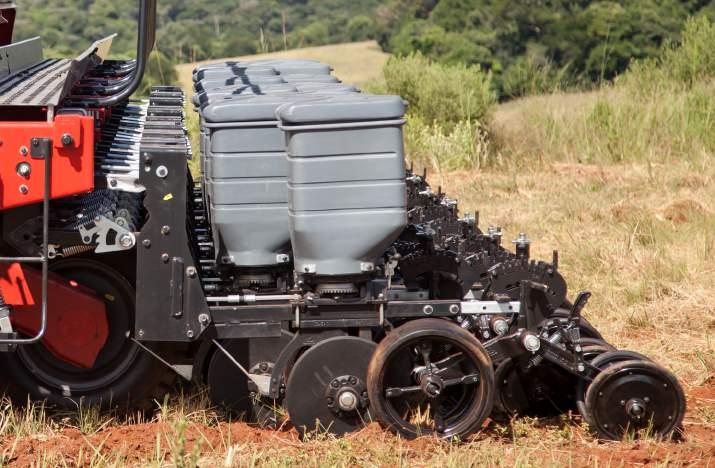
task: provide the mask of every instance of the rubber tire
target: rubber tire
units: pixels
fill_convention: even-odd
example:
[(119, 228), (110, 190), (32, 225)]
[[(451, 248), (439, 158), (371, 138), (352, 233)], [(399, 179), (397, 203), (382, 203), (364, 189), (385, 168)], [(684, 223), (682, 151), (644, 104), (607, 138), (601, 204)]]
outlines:
[(380, 423), (384, 427), (399, 435), (411, 439), (425, 435), (436, 435), (427, 431), (419, 433), (408, 432), (401, 428), (385, 417), (389, 413), (383, 404), (382, 397), (383, 392), (381, 375), (381, 371), (391, 354), (400, 349), (405, 341), (415, 338), (431, 336), (446, 338), (452, 340), (459, 340), (459, 344), (467, 348), (479, 361), (480, 371), (480, 388), (481, 398), (484, 402), (478, 414), (472, 414), (472, 420), (468, 426), (457, 434), (450, 434), (442, 437), (446, 439), (463, 438), (480, 429), (482, 424), (491, 413), (494, 402), (496, 390), (494, 371), (491, 359), (481, 343), (470, 333), (454, 323), (447, 320), (434, 318), (425, 318), (408, 322), (389, 333), (378, 345), (368, 368), (367, 376), (367, 384), (370, 403), (370, 412)]
[[(16, 352), (12, 353), (0, 353), (0, 373), (7, 382), (6, 394), (18, 404), (26, 404), (28, 400), (43, 401), (51, 408), (63, 410), (77, 410), (80, 404), (84, 407), (98, 407), (102, 409), (112, 409), (122, 412), (134, 410), (149, 410), (155, 407), (155, 399), (160, 401), (176, 381), (176, 374), (170, 369), (147, 352), (140, 349), (134, 360), (124, 374), (106, 387), (87, 392), (72, 393), (70, 388), (69, 392), (49, 386), (33, 374)], [(126, 279), (106, 264), (95, 260), (82, 259), (81, 264), (98, 270), (112, 281), (122, 285), (127, 292), (135, 290)], [(135, 297), (131, 297), (131, 305), (135, 304)], [(62, 262), (74, 262), (74, 258)]]
[[(639, 360), (634, 360), (617, 362), (607, 367), (610, 371), (601, 373), (593, 380), (586, 393), (586, 406), (590, 414), (590, 408), (594, 407), (602, 384), (610, 378), (610, 374), (614, 374), (635, 364), (655, 369), (662, 373), (670, 382), (672, 388), (674, 388), (677, 395), (679, 404), (678, 409), (678, 417), (669, 423), (666, 430), (657, 432), (658, 436), (668, 437), (682, 427), (682, 422), (686, 409), (686, 399), (682, 387), (675, 376), (668, 370), (661, 366), (649, 360)], [(622, 439), (622, 437), (614, 437), (599, 430), (595, 424), (590, 424), (591, 430), (602, 440), (613, 440), (617, 441)]]

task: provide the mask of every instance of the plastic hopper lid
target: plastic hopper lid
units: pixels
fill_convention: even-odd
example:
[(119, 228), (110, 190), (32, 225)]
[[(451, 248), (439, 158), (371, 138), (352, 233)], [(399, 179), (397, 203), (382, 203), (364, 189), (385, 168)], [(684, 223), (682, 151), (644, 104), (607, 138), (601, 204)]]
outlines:
[(203, 111), (203, 116), (205, 121), (211, 123), (242, 122), (269, 121), (276, 121), (276, 109), (287, 103), (305, 100), (316, 100), (316, 95), (303, 95), (288, 92), (284, 94), (252, 95), (245, 95), (231, 96), (216, 101), (205, 107)]
[(406, 107), (405, 103), (401, 97), (392, 95), (375, 95), (355, 93), (346, 93), (320, 97), (316, 100), (287, 103), (277, 110), (277, 115), (283, 123), (293, 124), (328, 123), (383, 120), (398, 119), (403, 117)]
[(330, 75), (301, 74), (283, 74), (279, 75), (287, 82), (292, 83), (304, 82), (323, 83), (340, 83), (340, 81), (337, 77)]

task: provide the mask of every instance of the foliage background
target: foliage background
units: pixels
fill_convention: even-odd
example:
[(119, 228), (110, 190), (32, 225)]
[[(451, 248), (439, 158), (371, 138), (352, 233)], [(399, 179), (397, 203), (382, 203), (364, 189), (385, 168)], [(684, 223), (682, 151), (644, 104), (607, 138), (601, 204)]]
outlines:
[[(305, 0), (160, 0), (156, 61), (149, 77), (158, 80), (169, 64), (269, 52), (308, 46), (377, 39), (384, 50), (399, 56), (417, 52), (440, 63), (475, 65), (492, 74), (492, 87), (500, 100), (557, 89), (589, 87), (624, 73), (633, 59), (656, 57), (663, 46), (680, 40), (685, 20), (691, 15), (705, 15), (715, 19), (715, 0)], [(20, 4), (17, 39), (41, 34), (50, 55), (73, 55), (99, 37), (115, 32), (121, 33), (113, 49), (120, 57), (133, 55), (137, 0), (23, 0)]]

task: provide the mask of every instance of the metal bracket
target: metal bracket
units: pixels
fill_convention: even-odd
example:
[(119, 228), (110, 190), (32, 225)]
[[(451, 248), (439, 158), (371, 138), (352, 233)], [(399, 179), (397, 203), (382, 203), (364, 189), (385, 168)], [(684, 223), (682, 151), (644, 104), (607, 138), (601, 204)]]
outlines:
[(104, 253), (128, 250), (134, 247), (136, 243), (136, 238), (132, 232), (103, 216), (98, 216), (95, 220), (82, 226), (78, 230), (84, 244), (89, 245), (95, 243), (97, 246), (95, 250), (96, 253)]
[(33, 159), (47, 159), (49, 155), (52, 150), (52, 140), (48, 138), (38, 138), (36, 137), (31, 139), (30, 148), (30, 154)]
[(519, 313), (521, 310), (521, 303), (518, 301), (503, 302), (493, 301), (465, 301), (461, 303), (461, 313), (465, 315), (494, 314), (510, 314)]
[(136, 173), (132, 174), (116, 174), (112, 173), (105, 176), (106, 182), (106, 188), (110, 190), (117, 190), (126, 192), (137, 193), (145, 192), (146, 188), (137, 182), (138, 175)]
[(9, 335), (13, 334), (13, 330), (12, 325), (10, 319), (10, 308), (7, 306), (0, 306), (0, 333), (5, 335)]
[(245, 374), (247, 378), (253, 382), (261, 395), (268, 396), (270, 392), (271, 375), (253, 374), (247, 371), (216, 339), (211, 340), (217, 348), (243, 373)]

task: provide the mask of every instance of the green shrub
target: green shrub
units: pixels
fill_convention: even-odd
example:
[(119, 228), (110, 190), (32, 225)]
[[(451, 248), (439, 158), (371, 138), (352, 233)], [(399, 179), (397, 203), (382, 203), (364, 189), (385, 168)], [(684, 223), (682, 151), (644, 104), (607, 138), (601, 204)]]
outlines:
[(418, 167), (430, 167), (440, 172), (483, 167), (490, 162), (490, 144), (484, 126), (477, 122), (465, 120), (458, 122), (448, 129), (438, 123), (427, 124), (417, 116), (413, 116), (408, 119), (405, 129), (405, 143), (408, 159)]
[(501, 89), (500, 94), (501, 98), (506, 99), (539, 94), (552, 93), (567, 87), (569, 83), (568, 67), (557, 69), (547, 60), (538, 60), (533, 57), (520, 57), (503, 72), (500, 83)]
[(410, 115), (417, 115), (425, 122), (449, 126), (465, 120), (477, 122), (486, 118), (495, 102), (495, 96), (491, 88), (491, 75), (482, 71), (478, 66), (446, 65), (434, 63), (418, 53), (403, 57), (391, 57), (384, 69), (386, 92), (399, 95), (408, 101)]

